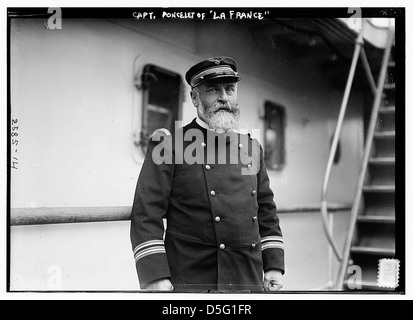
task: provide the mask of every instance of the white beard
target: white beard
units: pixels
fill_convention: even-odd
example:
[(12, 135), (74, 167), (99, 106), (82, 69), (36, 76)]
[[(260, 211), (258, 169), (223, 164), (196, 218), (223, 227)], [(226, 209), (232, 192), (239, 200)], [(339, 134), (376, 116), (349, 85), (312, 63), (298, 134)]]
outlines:
[(215, 130), (219, 130), (227, 131), (229, 128), (234, 130), (239, 128), (240, 116), (240, 109), (238, 105), (232, 106), (228, 103), (225, 105), (223, 105), (230, 110), (218, 110), (224, 106), (222, 105), (217, 103), (207, 110), (199, 99), (197, 99), (198, 107), (198, 112), (201, 118), (211, 129)]

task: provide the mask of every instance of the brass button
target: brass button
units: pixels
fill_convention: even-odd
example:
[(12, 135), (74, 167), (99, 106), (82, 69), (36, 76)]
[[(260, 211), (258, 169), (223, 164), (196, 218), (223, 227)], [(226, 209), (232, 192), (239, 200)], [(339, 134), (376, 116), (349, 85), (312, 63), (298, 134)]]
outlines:
[(222, 244), (218, 247), (222, 250), (223, 250), (227, 247), (223, 244)]
[(217, 193), (213, 190), (210, 192), (211, 196), (215, 196), (216, 194)]
[(257, 221), (258, 219), (258, 217), (257, 216), (253, 216), (252, 219), (253, 221)]
[(222, 219), (218, 216), (216, 217), (215, 218), (215, 222), (219, 223), (221, 220)]
[(210, 165), (206, 165), (205, 168), (205, 169), (209, 171), (211, 169)]
[(240, 143), (239, 146), (240, 150), (241, 149), (243, 148), (243, 144)]
[(256, 244), (254, 243), (250, 245), (252, 246), (250, 247), (255, 248), (256, 246)]
[(205, 148), (206, 147), (206, 143), (204, 141), (203, 143), (202, 141), (201, 146)]
[(249, 169), (253, 166), (252, 165), (251, 163), (247, 165), (248, 170)]
[(256, 195), (257, 191), (256, 190), (252, 190), (252, 192), (251, 192), (253, 196)]

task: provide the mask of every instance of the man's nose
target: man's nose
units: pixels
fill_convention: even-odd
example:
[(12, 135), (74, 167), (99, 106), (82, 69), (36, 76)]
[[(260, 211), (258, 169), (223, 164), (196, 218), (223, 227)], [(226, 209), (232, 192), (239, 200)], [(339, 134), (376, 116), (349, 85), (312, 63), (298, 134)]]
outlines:
[(222, 103), (226, 103), (228, 100), (228, 96), (226, 91), (224, 87), (220, 88), (218, 95), (218, 101)]

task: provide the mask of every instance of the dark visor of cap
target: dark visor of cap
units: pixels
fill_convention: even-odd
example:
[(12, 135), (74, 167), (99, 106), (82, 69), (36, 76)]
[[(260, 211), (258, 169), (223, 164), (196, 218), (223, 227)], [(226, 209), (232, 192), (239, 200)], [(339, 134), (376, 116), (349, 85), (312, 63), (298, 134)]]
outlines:
[(238, 73), (228, 66), (218, 66), (216, 67), (210, 68), (206, 70), (204, 70), (193, 76), (191, 80), (191, 87), (195, 87), (206, 81), (208, 81), (216, 79), (228, 78), (228, 80), (231, 80), (237, 82), (241, 79), (238, 77)]

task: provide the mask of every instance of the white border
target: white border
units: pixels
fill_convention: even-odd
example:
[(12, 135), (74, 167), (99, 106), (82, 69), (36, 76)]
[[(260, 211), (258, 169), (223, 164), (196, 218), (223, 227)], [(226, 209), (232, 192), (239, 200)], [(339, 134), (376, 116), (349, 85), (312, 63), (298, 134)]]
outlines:
[[(5, 241), (6, 237), (5, 215), (7, 190), (6, 181), (7, 151), (7, 127), (6, 123), (7, 113), (7, 86), (6, 58), (7, 54), (7, 33), (6, 29), (7, 21), (6, 11), (8, 7), (127, 7), (136, 8), (138, 3), (134, 1), (83, 1), (79, 0), (73, 1), (22, 1), (13, 1), (7, 0), (1, 2), (1, 20), (2, 30), (0, 38), (3, 45), (1, 69), (2, 80), (1, 95), (3, 103), (1, 110), (0, 134), (2, 138), (0, 143), (3, 153), (0, 161), (1, 173), (1, 191), (0, 212), (4, 212), (1, 218), (0, 238), (1, 243), (0, 255), (2, 263), (0, 269), (0, 300), (30, 300), (34, 299), (43, 300), (137, 300), (222, 300), (304, 300), (311, 299), (334, 300), (351, 300), (355, 299), (362, 300), (402, 300), (411, 299), (412, 294), (408, 291), (412, 286), (411, 254), (412, 250), (406, 250), (406, 296), (386, 294), (382, 295), (326, 294), (278, 294), (274, 295), (260, 294), (235, 295), (219, 294), (152, 294), (140, 293), (136, 294), (126, 293), (55, 293), (46, 294), (26, 293), (6, 293), (6, 245)], [(363, 0), (342, 2), (327, 0), (321, 1), (317, 0), (311, 2), (311, 6), (303, 1), (290, 0), (286, 1), (256, 1), (252, 2), (230, 0), (224, 1), (211, 0), (203, 4), (181, 0), (171, 1), (151, 0), (149, 5), (138, 5), (142, 7), (257, 7), (401, 7), (406, 7), (406, 84), (412, 84), (412, 73), (410, 61), (411, 43), (407, 40), (412, 39), (411, 32), (413, 17), (411, 5), (412, 1), (385, 1), (379, 0), (371, 1)], [(412, 119), (412, 90), (406, 90), (406, 141), (410, 141), (413, 128), (410, 124)], [(406, 143), (406, 195), (412, 195), (411, 180), (412, 173), (408, 164), (413, 163), (412, 152), (412, 143)], [(411, 230), (413, 212), (409, 197), (406, 197), (406, 231)], [(413, 242), (411, 232), (406, 232), (406, 247)]]

